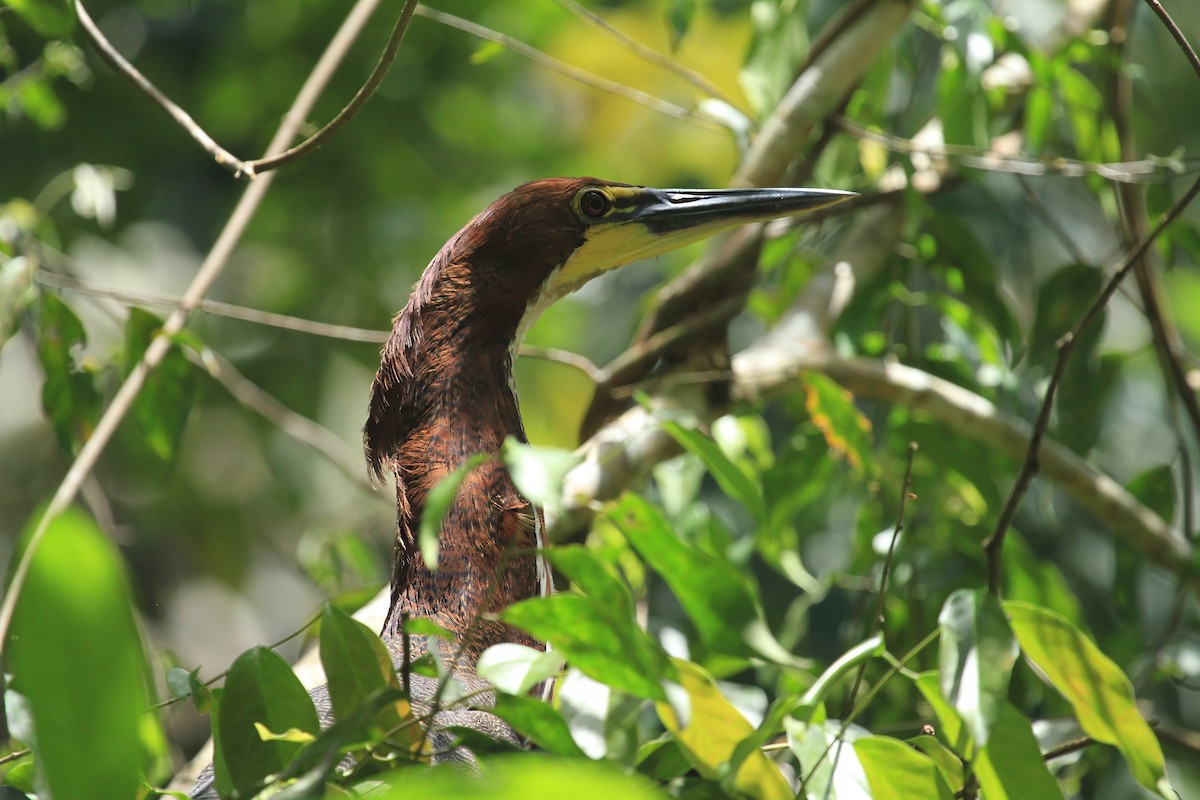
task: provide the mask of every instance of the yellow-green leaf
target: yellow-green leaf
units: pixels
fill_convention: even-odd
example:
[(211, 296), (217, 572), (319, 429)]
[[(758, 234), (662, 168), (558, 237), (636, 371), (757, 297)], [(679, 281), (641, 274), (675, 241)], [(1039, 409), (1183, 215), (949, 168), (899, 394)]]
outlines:
[(865, 772), (870, 786), (873, 800), (953, 800), (953, 793), (944, 780), (935, 762), (927, 756), (903, 742), (886, 737), (862, 738), (854, 742), (854, 749)]
[[(715, 780), (721, 765), (729, 761), (738, 743), (754, 732), (752, 726), (720, 692), (711, 676), (695, 663), (673, 659), (682, 686), (690, 701), (690, 718), (686, 727), (681, 727), (670, 705), (662, 702), (656, 703), (658, 714), (664, 725), (677, 739), (688, 759), (703, 777)], [(748, 755), (732, 782), (738, 790), (760, 800), (791, 800), (794, 794), (777, 766), (760, 750)]]
[(1070, 702), (1085, 732), (1095, 740), (1116, 746), (1126, 759), (1133, 775), (1144, 786), (1170, 797), (1163, 754), (1156, 737), (1137, 709), (1132, 685), (1121, 669), (1098, 649), (1095, 644), (1064, 617), (1046, 609), (1023, 603), (1010, 601), (1004, 604), (1023, 652), (1045, 675), (1062, 696)]

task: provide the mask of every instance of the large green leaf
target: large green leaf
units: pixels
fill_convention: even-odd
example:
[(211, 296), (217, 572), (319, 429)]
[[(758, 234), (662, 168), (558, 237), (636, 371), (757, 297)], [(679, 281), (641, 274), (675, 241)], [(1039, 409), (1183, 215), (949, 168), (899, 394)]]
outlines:
[(1158, 791), (1165, 797), (1171, 797), (1162, 751), (1154, 733), (1138, 711), (1132, 685), (1121, 669), (1099, 650), (1094, 643), (1064, 617), (1052, 611), (1023, 603), (1011, 601), (1003, 604), (1023, 652), (1042, 672), (1058, 692), (1070, 702), (1084, 731), (1094, 739), (1117, 747), (1125, 757), (1136, 780), (1149, 789)]
[(935, 762), (927, 756), (901, 741), (885, 737), (861, 738), (854, 742), (854, 748), (869, 782), (873, 800), (953, 800), (953, 794), (943, 778)]
[(573, 666), (598, 681), (645, 698), (666, 700), (661, 680), (672, 672), (660, 646), (638, 627), (632, 616), (618, 615), (583, 596), (572, 594), (559, 594), (554, 596), (534, 598), (510, 606), (502, 612), (502, 619), (519, 627), (563, 652)]
[(981, 747), (987, 744), (989, 733), (1006, 701), (1011, 674), (1018, 652), (1017, 643), (997, 599), (985, 590), (957, 590), (947, 599), (939, 616), (940, 633), (939, 664), (942, 695), (952, 703), (968, 726), (975, 743)]
[(39, 304), (39, 330), (37, 351), (45, 376), (42, 392), (43, 408), (63, 448), (73, 454), (91, 434), (100, 416), (101, 400), (91, 371), (76, 362), (76, 351), (86, 344), (86, 333), (77, 316), (55, 294), (42, 293)]
[[(379, 636), (364, 625), (334, 606), (327, 604), (322, 612), (320, 634), (320, 654), (335, 715), (341, 719), (347, 718), (370, 697), (382, 690), (401, 688), (391, 657)], [(393, 703), (385, 704), (373, 718), (373, 722), (383, 731), (396, 731), (391, 740), (405, 743), (413, 753), (419, 751), (425, 738), (415, 722), (408, 699), (400, 699)]]
[(527, 738), (540, 749), (559, 755), (582, 757), (583, 753), (575, 742), (562, 715), (550, 705), (532, 697), (507, 694), (499, 694), (493, 712), (507, 722), (519, 733)]
[(1045, 763), (1029, 721), (1012, 705), (1006, 703), (1000, 707), (992, 728), (990, 737), (975, 764), (975, 771), (984, 795), (989, 800), (1059, 800), (1064, 795)]
[(611, 519), (649, 566), (667, 582), (708, 646), (722, 653), (741, 656), (756, 654), (780, 663), (794, 664), (798, 661), (776, 641), (759, 614), (759, 602), (744, 580), (728, 565), (680, 539), (657, 510), (638, 495), (626, 493), (611, 512)]
[(32, 559), (14, 611), (8, 641), (8, 669), (13, 674), (11, 688), (27, 698), (33, 725), (32, 747), (45, 784), (56, 800), (128, 800), (137, 794), (142, 756), (138, 729), (147, 703), (145, 658), (123, 565), (115, 548), (91, 520), (78, 510), (68, 510), (51, 522)]
[[(688, 759), (702, 776), (711, 779), (718, 777), (722, 766), (731, 760), (739, 743), (754, 733), (752, 726), (719, 690), (711, 675), (694, 663), (676, 660), (674, 664), (689, 701), (690, 715), (686, 725), (680, 723), (671, 705), (661, 702), (656, 704), (659, 716), (667, 730), (674, 734)], [(738, 791), (760, 800), (789, 800), (794, 796), (790, 786), (777, 766), (760, 749), (756, 749), (741, 762), (732, 782)]]
[(283, 770), (301, 747), (299, 743), (284, 741), (263, 741), (255, 723), (260, 724), (273, 733), (283, 733), (292, 729), (316, 735), (320, 728), (312, 700), (283, 658), (268, 648), (257, 647), (243, 653), (231, 666), (220, 698), (214, 734), (219, 757), (215, 758), (217, 787), (223, 796), (235, 788), (242, 789), (258, 785), (270, 775)]

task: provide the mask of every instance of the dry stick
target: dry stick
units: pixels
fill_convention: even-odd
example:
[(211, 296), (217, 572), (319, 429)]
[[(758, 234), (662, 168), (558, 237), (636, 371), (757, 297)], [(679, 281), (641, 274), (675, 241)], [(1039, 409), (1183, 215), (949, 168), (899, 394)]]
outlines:
[[(377, 89), (393, 60), (417, 5), (417, 0), (407, 0), (386, 46), (368, 79), (351, 100), (335, 117), (315, 134), (294, 147), (283, 151), (287, 140), (277, 147), (268, 147), (268, 153), (276, 153), (257, 160), (242, 161), (217, 144), (188, 113), (168, 98), (116, 50), (95, 24), (80, 0), (75, 0), (76, 11), (83, 29), (105, 62), (129, 80), (155, 103), (162, 108), (210, 154), (218, 164), (230, 169), (236, 177), (253, 178), (259, 174), (294, 161), (320, 146), (327, 138), (352, 119)], [(363, 13), (368, 17), (378, 4), (378, 0), (365, 0), (367, 7)], [(297, 124), (287, 139), (294, 137)], [(304, 110), (305, 116), (312, 109)]]
[[(182, 330), (189, 315), (221, 272), (270, 185), (273, 174), (269, 174), (247, 186), (227, 222), (183, 297), (116, 394), (72, 464), (38, 523), (17, 565), (0, 609), (0, 656), (7, 641), (7, 633), (17, 599), (38, 545), (53, 520), (68, 508), (142, 388), (151, 370), (159, 365), (172, 345), (172, 338)], [(365, 24), (376, 0), (359, 0), (333, 38), (301, 89), (268, 147), (267, 153), (280, 152), (292, 137)]]
[(1177, 25), (1158, 0), (1144, 0), (1161, 20), (1186, 56), (1199, 77), (1200, 75), (1200, 57), (1191, 46)]
[(611, 80), (606, 79), (552, 57), (515, 38), (459, 17), (420, 5), (417, 10), (417, 14), (444, 25), (458, 29), (484, 40), (493, 42), (513, 51), (551, 70), (591, 87), (626, 98), (669, 116), (719, 130), (726, 130), (723, 126), (698, 113)]
[(1064, 375), (1066, 363), (1080, 334), (1089, 326), (1145, 252), (1163, 231), (1178, 218), (1181, 213), (1200, 192), (1200, 180), (1197, 180), (1154, 229), (1124, 260), (1073, 328), (1060, 339), (1057, 345), (1058, 357), (1031, 438), (1025, 461), (1000, 517), (996, 530), (983, 544), (987, 562), (989, 591), (998, 595), (1001, 570), (1000, 558), (1006, 533), (1013, 520), (1021, 499), (1039, 468), (1038, 453), (1049, 423), (1055, 395)]
[(701, 91), (706, 93), (734, 108), (738, 108), (738, 104), (725, 94), (711, 81), (697, 71), (685, 67), (677, 61), (645, 45), (618, 29), (602, 17), (574, 0), (555, 0), (558, 4), (581, 19), (598, 28), (604, 33), (644, 60), (674, 73)]

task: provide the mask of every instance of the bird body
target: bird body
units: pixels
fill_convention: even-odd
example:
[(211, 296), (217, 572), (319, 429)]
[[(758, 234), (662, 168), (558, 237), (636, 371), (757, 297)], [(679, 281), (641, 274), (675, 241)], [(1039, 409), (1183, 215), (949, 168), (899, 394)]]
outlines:
[[(805, 189), (661, 190), (585, 178), (556, 178), (523, 184), (488, 206), (452, 237), (429, 263), (404, 308), (396, 315), (372, 386), (364, 439), (365, 456), (376, 478), (392, 473), (398, 502), (390, 610), (381, 635), (401, 670), (402, 653), (414, 658), (430, 645), (420, 637), (410, 637), (410, 646), (402, 647), (404, 619), (426, 617), (452, 632), (457, 640), (443, 654), (451, 671), (471, 689), (481, 685), (474, 668), (486, 647), (507, 642), (542, 647), (527, 634), (494, 618), (507, 605), (551, 592), (549, 575), (536, 552), (544, 543), (543, 512), (521, 495), (498, 455), (507, 437), (526, 442), (513, 376), (514, 356), (525, 331), (548, 305), (605, 271), (672, 250), (738, 224), (800, 213), (847, 199), (853, 193)], [(418, 532), (429, 494), (437, 483), (478, 455), (484, 459), (466, 475), (441, 523), (437, 570), (428, 569), (418, 546)], [(433, 725), (462, 724), (501, 739), (518, 740), (507, 726), (484, 712), (462, 711), (468, 716), (444, 716)], [(433, 682), (423, 678), (412, 685), (414, 704), (418, 708), (433, 695)], [(459, 749), (450, 748), (444, 756), (461, 761)]]

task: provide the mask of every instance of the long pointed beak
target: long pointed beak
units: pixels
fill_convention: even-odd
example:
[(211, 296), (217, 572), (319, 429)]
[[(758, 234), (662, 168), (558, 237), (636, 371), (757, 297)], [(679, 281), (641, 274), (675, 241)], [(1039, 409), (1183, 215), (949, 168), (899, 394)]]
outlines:
[(643, 224), (651, 233), (662, 234), (698, 227), (712, 229), (794, 215), (833, 205), (857, 196), (855, 192), (836, 190), (797, 188), (755, 188), (751, 189), (645, 189), (643, 196), (648, 202), (638, 204), (627, 217), (629, 221)]

